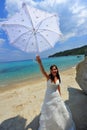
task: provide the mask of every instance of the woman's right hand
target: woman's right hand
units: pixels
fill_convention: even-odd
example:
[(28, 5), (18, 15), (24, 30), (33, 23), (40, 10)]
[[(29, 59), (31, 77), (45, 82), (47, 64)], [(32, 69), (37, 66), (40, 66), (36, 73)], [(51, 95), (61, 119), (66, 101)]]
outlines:
[(36, 56), (36, 60), (38, 63), (42, 63), (41, 62), (40, 56)]
[(47, 79), (48, 81), (49, 76), (48, 75), (44, 69), (43, 65), (41, 61), (40, 56), (36, 56), (36, 61), (39, 63), (40, 69), (42, 73)]

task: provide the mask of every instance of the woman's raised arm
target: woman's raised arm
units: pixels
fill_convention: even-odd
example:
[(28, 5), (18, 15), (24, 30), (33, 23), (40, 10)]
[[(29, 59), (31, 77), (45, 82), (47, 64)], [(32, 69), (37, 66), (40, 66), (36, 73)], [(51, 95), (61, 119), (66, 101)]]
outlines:
[(47, 79), (48, 81), (49, 76), (44, 69), (43, 65), (42, 64), (42, 60), (41, 62), (40, 56), (36, 56), (36, 60), (38, 63), (40, 67), (40, 69), (42, 73)]

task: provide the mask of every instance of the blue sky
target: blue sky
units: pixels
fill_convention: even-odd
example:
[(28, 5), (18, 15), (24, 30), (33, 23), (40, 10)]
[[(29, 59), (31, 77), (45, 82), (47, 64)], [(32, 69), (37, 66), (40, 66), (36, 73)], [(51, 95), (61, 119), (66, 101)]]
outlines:
[[(86, 0), (82, 1), (84, 0), (25, 0), (25, 2), (32, 6), (43, 10), (52, 13), (57, 13), (59, 17), (60, 27), (63, 37), (60, 42), (56, 43), (57, 44), (53, 48), (42, 53), (41, 52), (41, 57), (46, 57), (57, 52), (58, 52), (74, 48), (80, 47), (84, 45), (87, 45), (87, 2)], [(21, 50), (17, 49), (9, 44), (8, 38), (6, 33), (0, 28), (0, 61), (16, 60), (29, 59), (35, 56), (31, 55), (33, 54), (22, 52)], [(22, 1), (24, 2), (24, 0), (0, 0), (0, 21), (2, 21), (15, 14), (21, 7)]]

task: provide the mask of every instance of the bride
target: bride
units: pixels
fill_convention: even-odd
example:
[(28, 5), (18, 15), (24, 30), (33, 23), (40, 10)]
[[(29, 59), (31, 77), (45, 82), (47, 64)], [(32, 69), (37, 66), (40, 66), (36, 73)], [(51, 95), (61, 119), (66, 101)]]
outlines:
[(45, 71), (41, 61), (40, 56), (36, 56), (36, 59), (40, 67), (40, 69), (44, 76), (46, 77), (47, 81), (47, 89), (46, 91), (44, 100), (41, 111), (40, 119), (39, 123), (40, 125), (38, 130), (75, 130), (75, 126), (73, 121), (72, 118), (70, 111), (66, 106), (61, 98), (60, 83), (61, 82), (60, 77), (57, 66), (56, 65), (52, 65), (50, 68), (50, 74), (47, 74), (46, 71)]

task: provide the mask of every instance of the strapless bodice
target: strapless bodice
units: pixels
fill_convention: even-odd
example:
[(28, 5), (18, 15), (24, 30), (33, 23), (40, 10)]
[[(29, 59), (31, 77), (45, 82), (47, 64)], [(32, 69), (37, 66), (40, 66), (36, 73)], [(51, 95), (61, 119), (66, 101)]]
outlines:
[[(50, 100), (51, 99), (53, 99), (53, 97), (58, 98), (59, 93), (57, 87), (58, 89), (59, 81), (58, 79), (56, 82), (57, 83), (51, 82), (50, 78), (47, 82), (47, 86), (45, 96), (45, 100), (44, 101), (46, 102)], [(60, 97), (60, 96), (59, 95), (59, 97)]]
[(59, 80), (56, 81), (56, 83), (53, 82), (49, 79), (47, 82), (47, 88), (53, 89), (56, 90), (59, 84)]
[(51, 92), (51, 93), (56, 91), (58, 87), (59, 83), (59, 80), (56, 81), (56, 83), (53, 82), (49, 79), (47, 82), (47, 92)]

